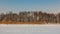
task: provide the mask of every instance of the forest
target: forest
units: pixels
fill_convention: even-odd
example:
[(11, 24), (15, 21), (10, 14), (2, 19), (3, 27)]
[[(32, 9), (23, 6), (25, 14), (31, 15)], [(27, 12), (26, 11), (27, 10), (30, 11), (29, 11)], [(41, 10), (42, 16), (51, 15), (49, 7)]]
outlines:
[(60, 13), (56, 14), (43, 12), (41, 11), (25, 11), (23, 12), (16, 13), (10, 12), (5, 14), (3, 13), (0, 14), (0, 24), (5, 24), (3, 23), (7, 24), (11, 24), (9, 23), (14, 24), (18, 24), (16, 23), (22, 24), (26, 24), (24, 23), (28, 24), (32, 23), (30, 24), (47, 24), (52, 23), (52, 24), (56, 23), (60, 23)]

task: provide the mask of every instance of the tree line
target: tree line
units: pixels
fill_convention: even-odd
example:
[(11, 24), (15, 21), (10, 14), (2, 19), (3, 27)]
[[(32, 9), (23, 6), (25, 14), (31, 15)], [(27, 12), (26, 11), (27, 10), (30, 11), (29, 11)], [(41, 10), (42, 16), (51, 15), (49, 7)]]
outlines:
[(34, 23), (32, 22), (41, 23), (39, 22), (44, 23), (60, 23), (60, 13), (56, 14), (51, 13), (50, 15), (50, 13), (46, 13), (41, 11), (36, 11), (34, 12), (35, 11), (31, 12), (27, 11), (29, 12), (25, 11), (24, 12), (20, 12), (17, 14), (18, 13), (14, 13), (10, 12), (6, 14), (2, 13), (0, 15), (0, 22), (26, 22), (30, 23), (28, 22)]

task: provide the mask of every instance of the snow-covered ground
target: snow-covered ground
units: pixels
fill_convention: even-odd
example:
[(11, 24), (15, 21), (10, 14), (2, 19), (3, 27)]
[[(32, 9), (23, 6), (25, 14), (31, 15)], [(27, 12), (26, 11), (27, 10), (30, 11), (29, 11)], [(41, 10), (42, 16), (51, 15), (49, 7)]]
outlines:
[(42, 24), (38, 25), (34, 24), (36, 25), (30, 24), (31, 25), (26, 24), (22, 24), (18, 25), (14, 24), (16, 25), (12, 24), (13, 25), (9, 24), (10, 25), (4, 24), (0, 24), (0, 34), (60, 34), (60, 24)]

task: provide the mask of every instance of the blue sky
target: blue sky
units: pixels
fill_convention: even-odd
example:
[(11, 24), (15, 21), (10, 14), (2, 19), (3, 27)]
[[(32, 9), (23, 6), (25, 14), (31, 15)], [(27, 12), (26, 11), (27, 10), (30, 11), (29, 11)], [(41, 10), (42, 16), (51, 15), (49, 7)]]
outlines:
[(60, 12), (60, 0), (0, 0), (0, 12), (5, 12), (3, 13), (11, 11), (19, 13), (17, 12), (21, 11), (40, 11), (52, 13), (56, 13)]

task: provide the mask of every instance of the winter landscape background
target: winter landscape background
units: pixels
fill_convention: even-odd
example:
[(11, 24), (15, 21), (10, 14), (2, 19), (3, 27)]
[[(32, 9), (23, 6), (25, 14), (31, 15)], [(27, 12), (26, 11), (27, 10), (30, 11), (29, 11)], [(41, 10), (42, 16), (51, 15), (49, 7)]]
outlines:
[[(60, 34), (60, 0), (0, 0), (0, 34)], [(12, 23), (12, 21), (13, 21), (13, 22)], [(18, 24), (17, 25), (17, 23), (18, 23)], [(21, 23), (22, 23), (22, 24), (21, 25)], [(28, 25), (28, 23), (29, 23), (29, 24)], [(42, 25), (42, 23), (43, 23), (43, 24)], [(14, 24), (15, 24), (15, 25), (14, 26)], [(30, 26), (30, 24), (31, 24), (31, 25)]]

